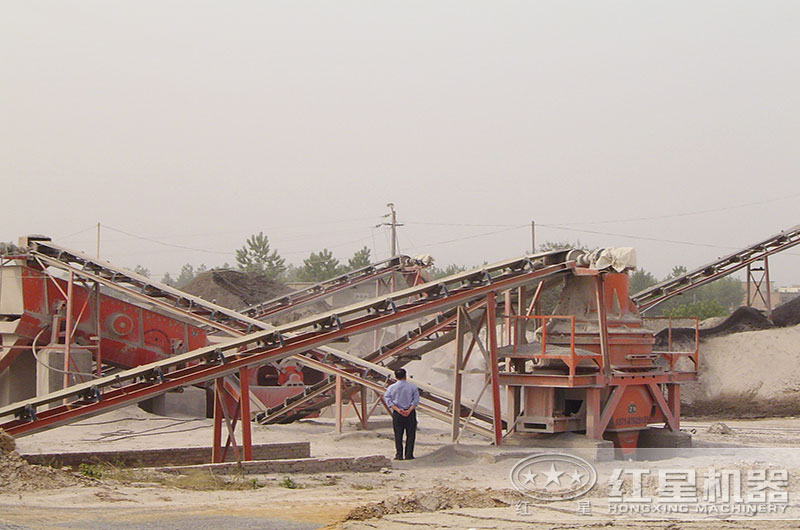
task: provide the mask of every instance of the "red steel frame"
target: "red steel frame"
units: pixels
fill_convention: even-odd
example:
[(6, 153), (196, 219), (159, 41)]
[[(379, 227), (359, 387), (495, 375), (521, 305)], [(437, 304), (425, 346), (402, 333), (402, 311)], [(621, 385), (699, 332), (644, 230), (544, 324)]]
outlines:
[[(645, 385), (671, 428), (679, 428), (679, 382), (692, 379), (696, 374), (686, 372), (612, 374), (608, 360), (608, 329), (603, 298), (603, 274), (578, 267), (574, 261), (563, 261), (535, 267), (526, 259), (501, 264), (492, 269), (496, 277), (485, 271), (474, 271), (402, 291), (272, 329), (260, 322), (255, 326), (266, 330), (243, 335), (241, 324), (251, 325), (248, 318), (227, 310), (225, 323), (215, 320), (213, 311), (207, 318), (195, 311), (165, 306), (239, 337), (214, 348), (204, 348), (119, 374), (116, 379), (103, 378), (37, 399), (0, 409), (0, 417), (15, 412), (20, 418), (0, 424), (14, 436), (34, 432), (162, 393), (177, 387), (215, 380), (214, 462), (224, 459), (228, 448), (232, 446), (235, 457), (242, 458), (233, 432), (238, 421), (246, 426), (242, 441), (244, 459), (248, 458), (251, 445), (249, 427), (248, 368), (293, 355), (306, 365), (333, 375), (340, 410), (344, 379), (352, 381), (362, 393), (368, 388), (380, 394), (386, 381), (367, 378), (343, 358), (329, 359), (323, 346), (343, 337), (380, 329), (423, 315), (455, 309), (455, 313), (434, 326), (439, 332), (456, 323), (457, 352), (456, 381), (460, 381), (460, 371), (476, 344), (488, 362), (487, 387), (491, 389), (491, 435), (495, 444), (501, 444), (503, 434), (499, 390), (501, 384), (512, 384), (566, 387), (587, 387), (587, 409), (598, 413), (590, 419), (587, 413), (587, 434), (591, 437), (601, 437), (622, 395), (622, 388), (631, 384)], [(499, 368), (496, 294), (534, 283), (539, 284), (525, 317), (506, 314), (507, 325), (521, 318), (542, 318), (531, 314), (541, 293), (544, 279), (567, 272), (596, 277), (601, 352), (600, 373), (581, 375), (572, 370), (565, 376), (553, 375), (501, 373)], [(463, 422), (459, 386), (457, 382), (450, 414), (428, 405), (419, 407), (435, 416), (453, 421), (454, 437), (458, 428), (478, 428), (468, 423), (475, 410)], [(362, 360), (374, 372), (380, 366), (373, 364), (396, 354), (422, 338), (422, 333), (384, 351), (380, 348), (371, 359)], [(65, 264), (52, 257), (37, 254), (36, 258), (69, 271), (126, 290), (110, 279)], [(224, 393), (221, 377), (238, 372), (242, 381), (239, 393)], [(466, 315), (479, 306), (486, 308), (478, 326)], [(35, 414), (37, 406), (67, 398), (67, 403)], [(614, 387), (602, 411), (599, 391), (605, 386)], [(463, 339), (468, 327), (472, 333), (472, 342), (464, 356)], [(222, 422), (228, 427), (228, 440), (222, 445)], [(360, 418), (365, 422), (366, 401), (362, 396)], [(128, 289), (134, 297), (154, 299), (133, 289)], [(480, 340), (480, 328), (486, 325), (486, 346)], [(136, 379), (158, 371), (158, 377), (141, 381)], [(668, 394), (665, 400), (660, 385), (666, 385)], [(216, 355), (217, 362), (205, 360), (211, 354)], [(132, 381), (120, 388), (113, 387), (126, 380)], [(667, 352), (672, 361), (675, 352)], [(570, 357), (576, 356), (572, 347)]]
[[(519, 316), (508, 313), (504, 316), (512, 322), (536, 318), (542, 320), (542, 352), (533, 356), (538, 359), (558, 359), (565, 363), (569, 369), (566, 375), (500, 373), (498, 379), (501, 384), (515, 386), (572, 388), (584, 388), (586, 392), (586, 433), (588, 438), (601, 439), (627, 387), (631, 385), (644, 386), (652, 398), (670, 430), (677, 431), (680, 427), (680, 382), (696, 380), (698, 363), (699, 325), (696, 319), (695, 348), (691, 351), (673, 351), (671, 337), (671, 318), (669, 324), (670, 333), (668, 352), (652, 352), (665, 357), (670, 365), (668, 371), (620, 372), (611, 372), (608, 356), (608, 328), (605, 305), (603, 301), (603, 274), (577, 270), (576, 275), (596, 275), (598, 319), (600, 334), (601, 354), (588, 357), (598, 365), (598, 372), (582, 375), (576, 374), (577, 361), (587, 356), (577, 356), (575, 350), (575, 333), (574, 316), (547, 315)], [(546, 350), (546, 328), (544, 324), (548, 319), (570, 319), (570, 348), (567, 355), (548, 354)], [(682, 356), (690, 358), (694, 364), (694, 370), (690, 372), (679, 372), (675, 370), (676, 359)], [(518, 326), (514, 325), (514, 345), (511, 351), (515, 353), (519, 337)], [(611, 389), (608, 399), (602, 403), (602, 392), (605, 387)], [(537, 296), (535, 295), (530, 307), (534, 306)], [(662, 387), (666, 387), (667, 398)]]
[[(249, 366), (255, 366), (319, 347), (349, 335), (361, 333), (469, 302), (486, 295), (487, 312), (491, 349), (496, 360), (496, 340), (494, 292), (517, 287), (544, 277), (574, 269), (575, 262), (562, 262), (534, 270), (526, 270), (530, 262), (526, 259), (520, 262), (500, 263), (497, 269), (501, 274), (493, 278), (485, 271), (453, 278), (452, 282), (460, 281), (460, 286), (449, 292), (441, 282), (417, 290), (422, 297), (397, 307), (393, 299), (407, 298), (407, 293), (396, 293), (349, 311), (353, 317), (343, 322), (335, 312), (280, 327), (275, 330), (257, 332), (225, 343), (225, 347), (204, 348), (163, 361), (118, 374), (113, 378), (101, 378), (89, 384), (77, 385), (50, 395), (0, 409), (0, 417), (12, 413), (19, 414), (19, 419), (1, 424), (12, 435), (34, 432), (160, 394), (175, 388), (219, 378)], [(119, 389), (105, 389), (110, 385), (117, 385), (122, 379), (140, 377), (146, 370), (159, 371), (159, 379), (154, 382), (133, 382)], [(495, 438), (499, 443), (500, 421), (498, 392), (493, 387)], [(74, 401), (37, 414), (30, 414), (39, 406), (63, 398)], [(186, 365), (213, 352), (224, 362), (212, 365), (204, 363)], [(228, 357), (222, 353), (232, 348), (239, 350), (248, 345), (252, 347)], [(86, 392), (91, 392), (97, 399), (87, 403)], [(162, 367), (175, 369), (168, 374), (162, 372)], [(240, 398), (245, 400), (246, 384)], [(252, 343), (261, 343), (253, 349)], [(493, 377), (495, 388), (498, 379)], [(221, 426), (222, 417), (216, 423)], [(523, 263), (518, 270), (517, 263)]]

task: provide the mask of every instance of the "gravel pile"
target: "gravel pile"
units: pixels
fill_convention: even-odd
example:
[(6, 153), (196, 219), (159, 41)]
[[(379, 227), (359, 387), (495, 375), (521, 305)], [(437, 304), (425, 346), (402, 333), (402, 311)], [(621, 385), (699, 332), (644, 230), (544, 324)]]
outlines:
[(0, 429), (0, 492), (6, 493), (58, 488), (76, 485), (83, 483), (81, 479), (69, 473), (49, 467), (30, 465), (17, 453), (14, 439)]

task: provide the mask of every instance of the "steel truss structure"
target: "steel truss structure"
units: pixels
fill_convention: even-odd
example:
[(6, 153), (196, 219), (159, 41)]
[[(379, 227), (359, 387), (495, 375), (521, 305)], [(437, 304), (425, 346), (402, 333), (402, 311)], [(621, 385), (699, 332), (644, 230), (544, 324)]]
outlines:
[[(476, 333), (473, 342), (496, 361), (495, 313), (494, 294), (572, 271), (578, 265), (564, 252), (553, 252), (505, 261), (482, 269), (454, 275), (439, 281), (412, 287), (371, 300), (274, 328), (259, 321), (204, 301), (88, 256), (42, 240), (30, 239), (25, 259), (33, 259), (138, 299), (227, 333), (236, 337), (215, 347), (207, 347), (75, 386), (0, 409), (0, 417), (13, 415), (16, 419), (3, 422), (2, 427), (16, 436), (48, 428), (158, 395), (183, 386), (215, 380), (215, 460), (224, 456), (220, 433), (223, 419), (229, 430), (228, 444), (238, 449), (232, 432), (237, 419), (249, 417), (249, 399), (246, 382), (238, 395), (229, 396), (236, 405), (230, 405), (224, 393), (223, 377), (237, 372), (244, 383), (249, 368), (293, 355), (306, 365), (380, 393), (389, 378), (389, 369), (373, 362), (403, 351), (399, 346), (381, 349), (371, 362), (325, 347), (331, 342), (353, 335), (437, 313), (444, 313), (463, 305), (466, 311), (474, 311), (477, 304), (485, 304), (486, 331), (490, 345), (482, 346)], [(459, 426), (484, 434), (493, 433), (496, 440), (502, 425), (496, 401), (491, 414), (492, 432), (470, 423), (471, 417), (480, 418), (483, 414), (472, 409), (468, 418), (462, 419), (463, 403), (449, 404), (450, 394), (430, 388), (423, 388), (427, 402), (420, 408), (440, 418), (454, 417)], [(243, 421), (245, 454), (247, 459), (249, 443), (249, 421)], [(428, 324), (426, 338), (450, 324)], [(496, 394), (497, 378), (493, 376), (493, 398)], [(416, 338), (409, 336), (407, 342), (414, 342)]]
[[(747, 304), (750, 305), (757, 297), (762, 300), (769, 315), (771, 308), (768, 258), (772, 255), (786, 250), (800, 244), (800, 224), (784, 231), (679, 276), (654, 285), (630, 296), (643, 313), (670, 298), (745, 268), (747, 269)], [(752, 274), (760, 271), (761, 275)]]
[(351, 288), (361, 283), (379, 280), (396, 273), (404, 276), (407, 283), (411, 286), (424, 282), (423, 272), (425, 265), (407, 256), (397, 256), (338, 276), (279, 297), (256, 304), (240, 311), (240, 314), (250, 318), (261, 320), (278, 317), (286, 313), (306, 306), (340, 291)]

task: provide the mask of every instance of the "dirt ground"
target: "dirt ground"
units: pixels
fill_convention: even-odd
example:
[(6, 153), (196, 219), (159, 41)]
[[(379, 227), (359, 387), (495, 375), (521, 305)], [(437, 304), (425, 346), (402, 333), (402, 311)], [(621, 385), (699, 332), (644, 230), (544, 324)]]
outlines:
[[(415, 461), (393, 462), (392, 468), (376, 473), (341, 473), (292, 476), (296, 488), (287, 488), (283, 475), (254, 476), (261, 487), (249, 490), (194, 491), (150, 482), (122, 482), (105, 478), (61, 487), (0, 493), (0, 528), (48, 529), (53, 528), (219, 528), (222, 522), (229, 528), (337, 528), (355, 530), (374, 528), (596, 528), (798, 528), (795, 521), (761, 521), (751, 517), (739, 522), (713, 518), (675, 521), (665, 517), (640, 520), (608, 514), (608, 485), (602, 481), (620, 461), (595, 463), (601, 479), (587, 497), (594, 508), (592, 516), (578, 514), (576, 500), (518, 505), (525, 498), (513, 489), (508, 476), (515, 463), (532, 451), (528, 448), (511, 446), (491, 447), (484, 439), (467, 434), (458, 445), (450, 445), (448, 425), (421, 416)], [(211, 435), (210, 420), (185, 417), (156, 417), (132, 407), (71, 425), (19, 439), (16, 446), (21, 453), (79, 450), (91, 447), (97, 450), (128, 449), (208, 445)], [(697, 445), (710, 447), (681, 455), (672, 454), (646, 465), (702, 468), (721, 462), (723, 448), (743, 445), (769, 447), (772, 453), (732, 454), (729, 465), (778, 461), (790, 468), (794, 478), (800, 465), (800, 418), (745, 420), (724, 420), (727, 430), (714, 425), (720, 418), (686, 420), (683, 427), (693, 435)], [(310, 440), (313, 457), (394, 453), (389, 419), (377, 417), (365, 432), (350, 423), (343, 434), (336, 434), (332, 420), (322, 418), (285, 425), (268, 426), (254, 425), (254, 443)], [(410, 505), (415, 513), (389, 513), (380, 518), (369, 518), (376, 505), (397, 510)], [(800, 485), (790, 484), (793, 498), (800, 498)]]

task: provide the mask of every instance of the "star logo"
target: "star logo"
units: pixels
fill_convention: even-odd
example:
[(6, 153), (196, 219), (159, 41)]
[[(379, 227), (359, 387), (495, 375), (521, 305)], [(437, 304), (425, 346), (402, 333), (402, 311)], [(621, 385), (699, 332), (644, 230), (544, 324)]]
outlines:
[(572, 473), (568, 475), (571, 479), (571, 485), (578, 484), (578, 485), (582, 484), (582, 480), (584, 476), (584, 474), (580, 472), (579, 468), (575, 468)]
[(510, 472), (510, 479), (513, 486), (523, 494), (534, 499), (548, 501), (573, 499), (583, 496), (597, 484), (597, 471), (588, 461), (573, 455), (561, 453), (536, 453), (521, 460), (514, 465)]
[(554, 482), (557, 486), (561, 486), (559, 477), (565, 473), (557, 471), (554, 463), (550, 465), (550, 470), (543, 472), (546, 478), (545, 487)]

